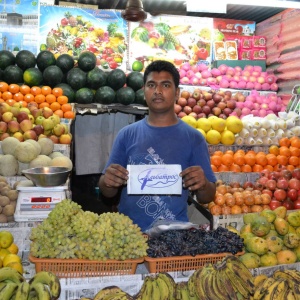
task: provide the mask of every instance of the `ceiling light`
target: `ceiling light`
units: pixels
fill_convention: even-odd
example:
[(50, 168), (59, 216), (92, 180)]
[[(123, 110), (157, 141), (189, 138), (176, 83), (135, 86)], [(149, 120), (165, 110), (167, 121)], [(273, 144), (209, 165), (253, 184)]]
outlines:
[(145, 20), (147, 18), (147, 14), (143, 9), (143, 5), (141, 0), (128, 0), (126, 5), (126, 9), (123, 11), (121, 13), (122, 18), (126, 20), (127, 21), (137, 22)]

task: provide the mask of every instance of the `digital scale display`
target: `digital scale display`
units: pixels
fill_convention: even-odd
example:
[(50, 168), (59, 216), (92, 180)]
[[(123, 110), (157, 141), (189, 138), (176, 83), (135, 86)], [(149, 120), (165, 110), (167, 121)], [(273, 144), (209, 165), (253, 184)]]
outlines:
[(32, 197), (31, 199), (31, 203), (39, 203), (52, 202), (52, 197)]

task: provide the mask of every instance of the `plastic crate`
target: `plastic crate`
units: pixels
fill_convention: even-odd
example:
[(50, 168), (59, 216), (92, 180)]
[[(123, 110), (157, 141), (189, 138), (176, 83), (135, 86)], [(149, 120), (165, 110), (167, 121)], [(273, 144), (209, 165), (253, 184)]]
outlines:
[[(165, 257), (153, 258), (149, 257), (145, 257), (145, 263), (144, 261), (146, 267), (150, 273), (168, 272), (177, 271), (182, 271), (195, 270), (200, 268), (204, 266), (209, 263), (213, 264), (221, 260), (228, 255), (233, 255), (230, 253), (221, 253), (217, 254), (207, 254), (192, 256), (183, 256)], [(240, 252), (236, 254), (238, 256), (243, 254), (245, 252)]]
[(82, 259), (60, 259), (36, 258), (29, 254), (29, 260), (35, 264), (35, 268), (36, 272), (44, 271), (48, 271), (53, 273), (57, 276), (61, 278), (68, 278), (106, 276), (124, 275), (135, 274), (138, 263), (142, 263), (145, 259), (143, 257), (138, 259), (131, 259), (122, 261), (116, 260), (110, 260), (102, 261)]

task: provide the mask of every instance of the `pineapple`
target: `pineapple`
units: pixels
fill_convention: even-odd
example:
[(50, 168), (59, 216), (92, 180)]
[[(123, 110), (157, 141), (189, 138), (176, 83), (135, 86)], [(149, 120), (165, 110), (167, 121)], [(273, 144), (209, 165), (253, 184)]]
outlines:
[(68, 19), (70, 26), (74, 27), (77, 26), (78, 22), (76, 18), (69, 12), (66, 12), (65, 15), (66, 18)]

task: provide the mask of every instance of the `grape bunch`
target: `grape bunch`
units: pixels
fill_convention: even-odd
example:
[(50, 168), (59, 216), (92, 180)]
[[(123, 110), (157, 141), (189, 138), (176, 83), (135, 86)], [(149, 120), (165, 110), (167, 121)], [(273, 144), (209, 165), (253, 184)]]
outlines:
[(225, 252), (235, 254), (243, 250), (243, 238), (223, 227), (218, 227), (217, 229), (209, 231), (203, 229), (173, 230), (166, 231), (157, 237), (148, 238), (148, 247), (147, 253), (149, 257), (166, 257), (190, 255), (194, 256), (202, 254), (212, 254), (223, 253)]
[(104, 213), (100, 215), (89, 211), (83, 211), (80, 205), (68, 199), (65, 199), (56, 205), (54, 209), (49, 214), (47, 218), (35, 228), (32, 229), (30, 237), (31, 242), (30, 249), (31, 254), (35, 257), (42, 258), (53, 258), (68, 259), (72, 258), (81, 259), (100, 260), (104, 261), (108, 259), (122, 260), (139, 258), (145, 256), (148, 247), (147, 242), (141, 231), (140, 227), (132, 222), (130, 218), (120, 213)]

